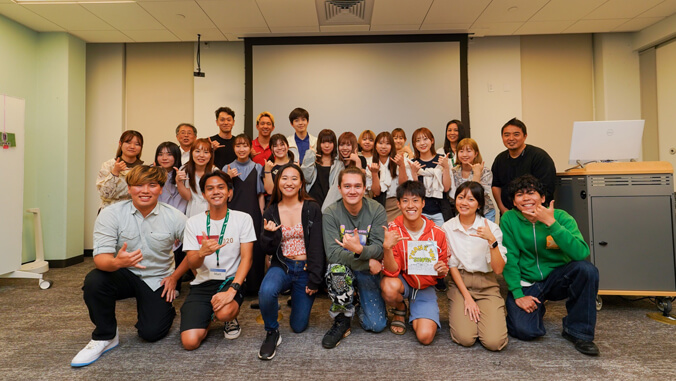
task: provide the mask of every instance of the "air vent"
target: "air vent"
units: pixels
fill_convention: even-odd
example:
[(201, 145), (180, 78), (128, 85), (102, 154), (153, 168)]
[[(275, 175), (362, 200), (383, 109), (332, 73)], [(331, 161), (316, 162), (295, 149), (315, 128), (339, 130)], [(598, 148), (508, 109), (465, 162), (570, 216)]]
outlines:
[(609, 176), (591, 176), (591, 186), (596, 187), (621, 186), (672, 186), (673, 176), (669, 174), (657, 174), (653, 175), (631, 175)]
[(317, 11), (319, 18), (319, 23), (321, 26), (332, 25), (369, 25), (370, 23), (373, 7), (373, 0), (316, 0)]

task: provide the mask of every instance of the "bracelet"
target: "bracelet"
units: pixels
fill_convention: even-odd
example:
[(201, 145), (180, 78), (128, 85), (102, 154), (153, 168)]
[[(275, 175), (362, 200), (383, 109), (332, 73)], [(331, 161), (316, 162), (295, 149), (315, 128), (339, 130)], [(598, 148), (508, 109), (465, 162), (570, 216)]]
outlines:
[(271, 171), (264, 171), (264, 174), (271, 174)]

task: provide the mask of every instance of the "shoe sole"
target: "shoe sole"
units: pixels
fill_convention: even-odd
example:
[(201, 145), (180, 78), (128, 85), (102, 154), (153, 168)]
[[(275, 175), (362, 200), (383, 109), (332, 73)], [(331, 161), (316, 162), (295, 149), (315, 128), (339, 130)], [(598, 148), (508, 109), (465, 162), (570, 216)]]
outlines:
[(71, 361), (71, 367), (83, 367), (91, 364), (97, 361), (102, 355), (115, 348), (119, 345), (119, 341), (118, 343), (111, 347), (105, 350), (96, 358), (89, 362), (85, 363), (72, 363)]
[(258, 357), (259, 359), (267, 361), (270, 360), (272, 360), (276, 354), (276, 350), (279, 345), (281, 344), (282, 340), (282, 339), (281, 335), (280, 335), (276, 344), (275, 349), (272, 354), (268, 357), (262, 357), (259, 351)]
[(322, 344), (324, 348), (328, 349), (332, 349), (338, 346), (343, 338), (345, 338), (350, 335), (351, 331), (352, 330), (348, 328), (348, 329), (338, 342), (333, 346), (332, 347), (328, 347)]
[(224, 336), (226, 339), (233, 340), (238, 338), (241, 334), (241, 328), (235, 336), (228, 336), (228, 334), (224, 332)]

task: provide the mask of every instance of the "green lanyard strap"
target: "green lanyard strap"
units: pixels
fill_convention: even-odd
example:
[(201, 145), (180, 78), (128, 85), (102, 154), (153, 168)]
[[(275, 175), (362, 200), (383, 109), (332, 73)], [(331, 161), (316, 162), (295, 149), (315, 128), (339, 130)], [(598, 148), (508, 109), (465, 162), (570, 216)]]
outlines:
[[(226, 229), (229, 218), (229, 214), (230, 210), (228, 208), (228, 210), (225, 217), (219, 237), (218, 242), (219, 245), (221, 245), (224, 238), (224, 234)], [(207, 232), (207, 238), (209, 237), (210, 229), (210, 224), (211, 220), (210, 217), (210, 213), (208, 210), (207, 215), (207, 221), (206, 226)], [(220, 265), (219, 260), (219, 256), (220, 248), (215, 251), (215, 252), (217, 260), (217, 267), (221, 266)]]

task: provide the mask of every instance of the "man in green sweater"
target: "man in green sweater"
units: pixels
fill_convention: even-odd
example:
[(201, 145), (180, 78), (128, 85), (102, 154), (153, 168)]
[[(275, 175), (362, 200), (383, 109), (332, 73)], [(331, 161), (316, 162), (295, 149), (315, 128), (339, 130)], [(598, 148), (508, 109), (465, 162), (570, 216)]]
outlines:
[[(324, 212), (322, 226), (324, 246), (327, 257), (328, 269), (326, 274), (328, 290), (332, 303), (329, 313), (334, 320), (333, 327), (323, 336), (322, 345), (326, 348), (333, 348), (339, 344), (340, 340), (350, 334), (350, 320), (356, 310), (362, 328), (367, 331), (380, 332), (385, 329), (387, 322), (386, 306), (381, 294), (379, 274), (382, 270), (384, 228), (387, 224), (385, 208), (374, 200), (365, 198), (365, 174), (360, 168), (348, 167), (338, 174), (338, 186), (342, 195), (342, 199), (327, 207)], [(354, 297), (355, 290), (359, 294), (360, 308), (355, 308)]]
[(593, 343), (596, 320), (596, 308), (595, 301), (598, 290), (599, 277), (597, 267), (585, 260), (590, 254), (589, 247), (583, 238), (574, 219), (565, 211), (554, 208), (554, 202), (550, 201), (548, 207), (542, 206), (545, 202), (545, 189), (541, 182), (532, 175), (524, 175), (511, 182), (509, 192), (515, 206), (500, 218), (500, 227), (503, 233), (503, 244), (507, 249), (507, 261), (503, 273), (509, 292), (506, 304), (507, 310), (507, 327), (510, 335), (521, 340), (531, 340), (546, 334), (543, 322), (545, 311), (545, 300), (566, 300), (567, 316), (563, 318), (562, 336), (575, 344), (575, 348), (586, 355), (597, 356), (600, 349)]

